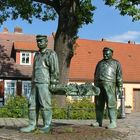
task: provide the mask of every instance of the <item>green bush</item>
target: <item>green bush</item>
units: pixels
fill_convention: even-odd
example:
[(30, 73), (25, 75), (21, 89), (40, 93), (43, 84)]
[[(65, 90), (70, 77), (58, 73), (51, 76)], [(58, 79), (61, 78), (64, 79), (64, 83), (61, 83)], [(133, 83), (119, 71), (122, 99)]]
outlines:
[(81, 99), (83, 100), (77, 100), (75, 101), (71, 104), (69, 104), (70, 109), (69, 116), (71, 119), (95, 119), (95, 104), (90, 102), (92, 101), (91, 100), (86, 98)]
[(10, 96), (6, 101), (5, 105), (1, 108), (0, 109), (0, 117), (11, 117), (15, 118), (26, 117), (28, 113), (28, 104), (26, 98), (21, 96)]
[[(53, 119), (95, 119), (95, 107), (94, 103), (91, 103), (91, 100), (86, 98), (81, 99), (83, 100), (77, 100), (71, 103), (67, 102), (65, 107), (63, 108), (58, 107), (58, 106), (55, 100), (52, 100), (52, 103)], [(21, 96), (12, 96), (8, 98), (4, 106), (0, 108), (0, 117), (7, 117), (20, 118), (27, 117), (28, 115), (28, 104), (26, 98)]]
[(52, 118), (55, 119), (66, 119), (67, 117), (66, 108), (62, 108), (58, 107), (58, 105), (56, 99), (52, 99), (52, 112), (53, 110)]
[(67, 103), (65, 108), (58, 108), (58, 106), (54, 100), (53, 102), (53, 119), (95, 119), (95, 105), (92, 103), (90, 102), (92, 101), (86, 98), (81, 99), (83, 100), (77, 100), (71, 103)]

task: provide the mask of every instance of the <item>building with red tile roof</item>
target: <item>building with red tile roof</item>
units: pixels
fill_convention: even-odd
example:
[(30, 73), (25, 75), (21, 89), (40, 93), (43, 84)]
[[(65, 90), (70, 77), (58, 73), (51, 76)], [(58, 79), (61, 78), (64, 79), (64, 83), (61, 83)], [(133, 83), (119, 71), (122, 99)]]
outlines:
[[(101, 41), (93, 40), (82, 39), (78, 39), (74, 47), (74, 55), (71, 62), (70, 69), (69, 78), (69, 82), (75, 82), (80, 83), (89, 82), (93, 82), (94, 78), (94, 73), (97, 62), (102, 59), (102, 51), (104, 47), (111, 47), (114, 51), (113, 58), (119, 60), (122, 66), (123, 74), (123, 79), (124, 83), (123, 85), (125, 97), (125, 101), (126, 105), (131, 105), (134, 112), (135, 111), (140, 111), (140, 102), (139, 104), (140, 96), (140, 55), (139, 57), (140, 49), (140, 45), (133, 42), (124, 43), (107, 41), (103, 39)], [(3, 97), (9, 94), (20, 94), (27, 96), (30, 91), (31, 84), (32, 68), (34, 54), (38, 49), (36, 44), (35, 35), (26, 35), (21, 32), (23, 30), (14, 30), (17, 32), (11, 33), (4, 29), (4, 30), (0, 35), (0, 96)], [(48, 36), (48, 47), (53, 49), (54, 44), (54, 40), (53, 36)]]
[(120, 62), (122, 66), (124, 83), (140, 83), (140, 63), (139, 65), (140, 59), (140, 44), (130, 43), (111, 42), (109, 41), (101, 41), (82, 39), (78, 39), (77, 42), (78, 46), (75, 51), (74, 57), (72, 59), (70, 72), (69, 79), (73, 81), (93, 81), (93, 78), (95, 67), (98, 61), (102, 59), (103, 58), (102, 53), (103, 48), (106, 47), (112, 48), (114, 50), (113, 57), (114, 58), (120, 61)]

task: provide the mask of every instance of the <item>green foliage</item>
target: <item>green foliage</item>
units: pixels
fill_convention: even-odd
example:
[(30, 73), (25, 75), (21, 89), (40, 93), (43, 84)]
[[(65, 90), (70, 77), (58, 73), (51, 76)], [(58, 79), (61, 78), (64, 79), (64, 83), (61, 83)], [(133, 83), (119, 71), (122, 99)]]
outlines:
[(35, 17), (44, 21), (48, 20), (51, 19), (49, 20), (54, 20), (55, 16), (56, 18), (56, 13), (53, 7), (49, 7), (51, 6), (45, 4), (42, 0), (42, 2), (39, 1), (38, 3), (37, 1), (25, 0), (20, 1), (18, 0), (6, 0), (4, 1), (0, 1), (0, 22), (1, 24), (9, 18), (13, 19), (14, 20), (20, 17), (21, 18), (28, 21), (30, 23), (32, 22), (33, 18), (34, 17)]
[(0, 117), (9, 117), (18, 118), (27, 116), (28, 112), (28, 106), (26, 98), (21, 96), (17, 96), (13, 97), (15, 96), (9, 96), (7, 100), (4, 107), (0, 108)]
[[(52, 102), (53, 119), (95, 119), (95, 104), (90, 102), (92, 101), (91, 100), (86, 98), (81, 99), (83, 100), (76, 100), (71, 103), (69, 102), (67, 102), (66, 107), (62, 108), (58, 107), (56, 100), (53, 99)], [(19, 96), (10, 96), (7, 100), (5, 106), (0, 108), (0, 117), (6, 117), (19, 118), (23, 118), (28, 116), (28, 105), (27, 100), (25, 97)], [(106, 110), (105, 110), (104, 114), (104, 118), (107, 119), (108, 119), (108, 114)], [(119, 108), (117, 111), (117, 117), (120, 118), (121, 113)]]
[[(92, 11), (96, 9), (95, 8), (91, 3), (91, 0), (87, 0), (77, 1), (78, 2), (63, 0), (62, 2), (61, 0), (55, 1), (51, 1), (49, 0), (45, 2), (45, 1), (36, 0), (30, 1), (32, 0), (21, 0), (23, 1), (15, 0), (7, 0), (3, 1), (0, 1), (0, 22), (1, 24), (9, 18), (16, 19), (19, 17), (25, 20), (29, 21), (29, 23), (31, 23), (33, 19), (33, 17), (35, 17), (44, 21), (50, 20), (54, 20), (57, 16), (57, 14), (60, 15), (61, 11), (65, 10), (64, 11), (63, 14), (69, 13), (68, 14), (69, 17), (73, 16), (74, 17), (78, 17), (75, 19), (79, 19), (76, 21), (80, 22), (77, 24), (81, 25), (85, 23), (87, 24), (90, 22), (92, 22), (92, 18), (93, 14)], [(72, 12), (71, 10), (72, 8)], [(66, 16), (65, 18), (67, 18)]]
[(64, 108), (59, 108), (57, 104), (55, 99), (52, 99), (52, 109), (53, 113), (52, 118), (55, 119), (66, 119), (67, 117), (67, 111), (66, 110), (68, 109)]
[(94, 14), (93, 15), (93, 11), (97, 8), (96, 7), (92, 5), (91, 0), (82, 0), (79, 5), (79, 9), (78, 7), (76, 12), (75, 13), (75, 17), (76, 15), (79, 22), (79, 24), (80, 26), (84, 24), (88, 24), (93, 22), (93, 18), (92, 18)]
[(73, 119), (95, 119), (95, 106), (92, 102), (91, 104), (91, 100), (86, 98), (81, 99), (83, 100), (78, 100), (74, 101), (71, 105), (70, 103), (70, 112), (71, 110), (70, 114), (70, 118)]
[(114, 0), (104, 0), (106, 5), (113, 6), (115, 6), (120, 12), (120, 14), (124, 16), (124, 15), (128, 15), (132, 17), (132, 21), (135, 21), (140, 20), (140, 7), (139, 9), (140, 1), (138, 0), (120, 0), (122, 1)]
[(92, 102), (91, 104), (91, 100), (84, 98), (81, 100), (77, 100), (71, 103), (67, 103), (66, 108), (57, 108), (57, 107), (56, 103), (55, 106), (53, 103), (53, 118), (56, 119), (95, 119), (95, 106)]
[(52, 118), (55, 119), (67, 119), (67, 113), (65, 112), (67, 112), (65, 108), (53, 108), (52, 111), (53, 111), (53, 115)]
[[(88, 99), (84, 98), (81, 100), (77, 101), (77, 100), (71, 103), (67, 103), (66, 107), (65, 108), (61, 108), (57, 105), (55, 100), (52, 100), (52, 107), (53, 115), (53, 119), (95, 119), (95, 105)], [(28, 113), (28, 104), (26, 98), (21, 96), (10, 96), (7, 100), (5, 104), (5, 106), (0, 108), (0, 117), (5, 117), (22, 118), (27, 117)]]

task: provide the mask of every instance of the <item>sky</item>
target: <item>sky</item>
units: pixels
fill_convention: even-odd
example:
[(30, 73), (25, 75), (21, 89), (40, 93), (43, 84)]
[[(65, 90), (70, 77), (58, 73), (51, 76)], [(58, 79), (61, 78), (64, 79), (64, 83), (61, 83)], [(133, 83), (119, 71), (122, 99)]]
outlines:
[[(128, 16), (122, 16), (120, 15), (118, 10), (117, 10), (113, 7), (111, 7), (104, 5), (103, 0), (93, 0), (93, 4), (95, 5), (97, 9), (94, 12), (94, 17), (93, 15), (94, 22), (90, 24), (86, 25), (85, 25), (81, 28), (79, 30), (78, 34), (79, 38), (87, 39), (92, 40), (100, 40), (103, 38), (110, 41), (119, 42), (128, 42), (129, 40), (134, 42), (138, 44), (140, 44), (140, 21), (134, 22), (132, 22), (132, 18)], [(23, 19), (19, 19), (15, 21), (9, 20), (5, 22), (4, 22), (2, 26), (0, 26), (0, 32), (2, 32), (4, 27), (7, 27), (9, 31), (10, 32), (14, 32), (14, 27), (18, 26), (23, 28), (23, 33), (28, 34), (35, 34), (33, 35), (40, 34), (45, 34), (50, 35), (53, 33), (51, 32), (56, 32), (57, 26), (57, 20), (55, 21), (50, 21), (44, 22), (40, 20), (34, 19), (32, 23), (33, 24), (30, 24), (26, 21), (21, 20)]]

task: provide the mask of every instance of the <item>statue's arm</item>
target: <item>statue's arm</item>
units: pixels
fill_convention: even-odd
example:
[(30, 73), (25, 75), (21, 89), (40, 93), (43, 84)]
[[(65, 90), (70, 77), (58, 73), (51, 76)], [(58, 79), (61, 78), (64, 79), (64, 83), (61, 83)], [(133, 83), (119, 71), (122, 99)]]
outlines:
[(50, 83), (54, 85), (58, 84), (59, 82), (59, 67), (57, 54), (53, 51), (53, 53), (52, 51), (49, 58), (50, 66), (49, 70), (50, 68)]
[(35, 61), (37, 57), (38, 53), (35, 53), (33, 64), (32, 77), (32, 84), (33, 84), (35, 77)]
[(120, 63), (118, 61), (117, 69), (116, 82), (116, 86), (118, 90), (118, 95), (120, 99), (122, 96), (123, 80), (122, 75), (122, 68)]

